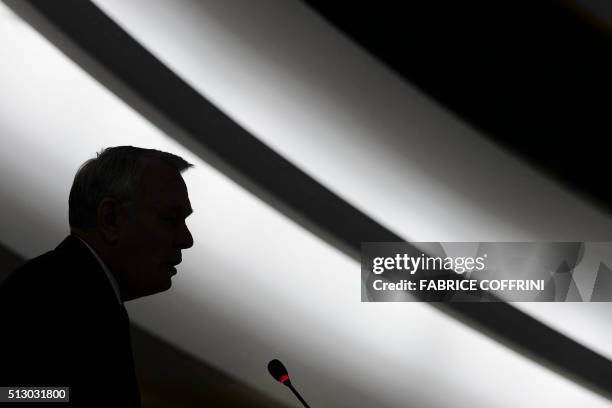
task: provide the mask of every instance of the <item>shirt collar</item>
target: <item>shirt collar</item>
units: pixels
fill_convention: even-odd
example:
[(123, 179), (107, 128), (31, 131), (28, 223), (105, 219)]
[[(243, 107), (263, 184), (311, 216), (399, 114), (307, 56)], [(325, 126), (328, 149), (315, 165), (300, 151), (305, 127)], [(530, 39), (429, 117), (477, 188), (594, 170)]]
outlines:
[(94, 249), (83, 239), (75, 235), (75, 237), (85, 244), (85, 245), (92, 253), (99, 263), (101, 267), (107, 276), (115, 293), (117, 298), (120, 305), (123, 305), (123, 301), (121, 299), (119, 286), (115, 278), (110, 271), (106, 265), (98, 255)]

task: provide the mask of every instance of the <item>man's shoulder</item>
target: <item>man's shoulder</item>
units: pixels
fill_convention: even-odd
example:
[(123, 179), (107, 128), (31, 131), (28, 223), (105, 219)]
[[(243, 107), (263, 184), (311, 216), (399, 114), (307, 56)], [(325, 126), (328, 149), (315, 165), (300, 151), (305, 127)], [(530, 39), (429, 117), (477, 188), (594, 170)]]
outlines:
[(96, 290), (99, 286), (98, 280), (104, 279), (103, 271), (89, 250), (74, 237), (69, 236), (56, 248), (28, 261), (8, 276), (0, 286), (0, 301), (15, 303), (22, 303), (39, 304), (46, 302), (60, 303), (64, 301), (81, 301), (87, 299), (95, 298)]
[(57, 284), (60, 277), (49, 271), (58, 271), (59, 261), (56, 253), (53, 249), (26, 262), (10, 274), (4, 281), (0, 287), (0, 290), (5, 297), (15, 293), (25, 291), (32, 292), (42, 287), (50, 288)]

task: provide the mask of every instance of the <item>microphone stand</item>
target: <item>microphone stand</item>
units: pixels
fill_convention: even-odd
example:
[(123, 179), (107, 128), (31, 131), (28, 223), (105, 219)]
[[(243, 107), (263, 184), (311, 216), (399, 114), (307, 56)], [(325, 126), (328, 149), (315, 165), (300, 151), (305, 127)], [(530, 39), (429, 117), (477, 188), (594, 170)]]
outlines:
[(303, 404), (305, 408), (310, 408), (309, 406), (298, 392), (291, 383), (289, 380), (286, 385), (288, 386), (299, 401)]

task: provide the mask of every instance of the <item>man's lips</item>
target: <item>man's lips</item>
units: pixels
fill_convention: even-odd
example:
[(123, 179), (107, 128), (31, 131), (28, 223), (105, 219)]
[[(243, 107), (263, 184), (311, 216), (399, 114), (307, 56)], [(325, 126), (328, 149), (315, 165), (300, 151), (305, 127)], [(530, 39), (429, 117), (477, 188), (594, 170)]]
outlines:
[(172, 271), (171, 275), (175, 275), (177, 273), (176, 266), (181, 263), (181, 260), (173, 260), (171, 261), (164, 262), (161, 264), (172, 270)]
[[(177, 274), (177, 270), (174, 264), (174, 262), (166, 262), (161, 265), (171, 271), (169, 275), (173, 276)], [(177, 262), (176, 264), (178, 264)]]

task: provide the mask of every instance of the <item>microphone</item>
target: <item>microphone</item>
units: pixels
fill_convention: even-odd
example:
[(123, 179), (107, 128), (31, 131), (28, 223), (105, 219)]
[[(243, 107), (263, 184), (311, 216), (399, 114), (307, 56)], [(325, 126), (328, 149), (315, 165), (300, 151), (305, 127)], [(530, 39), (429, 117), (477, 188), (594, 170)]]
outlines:
[(285, 386), (289, 387), (298, 400), (307, 408), (311, 408), (309, 406), (293, 386), (289, 377), (287, 370), (280, 360), (276, 359), (272, 359), (268, 364), (268, 370), (274, 379), (275, 379)]

